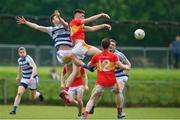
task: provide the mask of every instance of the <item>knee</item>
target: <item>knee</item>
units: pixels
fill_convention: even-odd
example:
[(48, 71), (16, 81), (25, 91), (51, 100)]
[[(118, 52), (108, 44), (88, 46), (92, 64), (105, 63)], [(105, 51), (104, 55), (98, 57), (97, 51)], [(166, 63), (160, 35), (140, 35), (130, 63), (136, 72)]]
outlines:
[(22, 97), (23, 93), (19, 92), (17, 93), (17, 97)]

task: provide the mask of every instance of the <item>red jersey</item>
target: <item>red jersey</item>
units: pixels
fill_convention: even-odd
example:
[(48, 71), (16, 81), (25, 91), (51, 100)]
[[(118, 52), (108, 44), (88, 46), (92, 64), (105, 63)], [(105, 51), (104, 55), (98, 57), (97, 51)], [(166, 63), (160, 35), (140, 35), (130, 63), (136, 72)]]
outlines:
[(115, 74), (114, 69), (115, 71), (115, 65), (118, 60), (119, 60), (117, 56), (115, 54), (108, 51), (104, 51), (102, 52), (97, 54), (93, 56), (93, 57), (90, 62), (90, 64), (96, 64), (97, 68), (97, 78), (96, 83), (101, 85), (104, 86), (108, 87), (113, 86), (116, 82)]
[[(86, 70), (82, 67), (81, 66), (79, 73), (78, 74), (71, 84), (70, 88), (71, 87), (76, 87), (82, 85), (83, 85), (83, 83), (82, 76), (86, 74), (85, 71)], [(64, 75), (68, 72), (68, 68), (66, 64), (63, 69), (63, 75)]]
[(73, 41), (77, 39), (85, 40), (85, 35), (84, 24), (82, 24), (82, 20), (84, 19), (74, 19), (70, 22), (71, 36), (71, 40)]

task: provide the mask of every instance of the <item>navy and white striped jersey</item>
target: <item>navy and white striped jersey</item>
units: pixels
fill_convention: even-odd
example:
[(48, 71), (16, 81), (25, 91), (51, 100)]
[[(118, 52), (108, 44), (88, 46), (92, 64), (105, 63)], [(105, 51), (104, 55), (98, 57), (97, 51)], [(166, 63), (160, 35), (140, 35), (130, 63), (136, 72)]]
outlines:
[[(25, 58), (21, 58), (21, 56), (18, 60), (18, 63), (22, 70), (22, 78), (26, 79), (30, 79), (32, 73), (32, 69), (31, 65), (34, 64), (35, 64), (33, 59), (28, 55), (27, 54)], [(37, 75), (37, 70), (34, 76), (35, 78)]]
[(57, 49), (58, 47), (58, 46), (62, 45), (66, 45), (72, 47), (72, 43), (70, 39), (70, 32), (68, 27), (64, 27), (63, 25), (57, 25), (59, 26), (52, 27), (48, 27), (48, 33), (52, 38), (54, 42), (54, 45)]
[[(115, 50), (114, 54), (116, 54), (119, 58), (122, 63), (124, 63), (126, 60), (127, 59), (125, 55), (121, 52), (117, 50)], [(115, 69), (115, 73), (116, 79), (118, 77), (125, 76), (125, 72), (124, 74), (123, 70), (118, 68), (119, 69)]]

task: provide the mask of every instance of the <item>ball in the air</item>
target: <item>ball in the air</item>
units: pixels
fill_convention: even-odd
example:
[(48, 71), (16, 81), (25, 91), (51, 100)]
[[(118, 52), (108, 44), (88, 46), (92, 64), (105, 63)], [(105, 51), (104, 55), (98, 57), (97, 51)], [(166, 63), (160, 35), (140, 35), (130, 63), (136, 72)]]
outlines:
[(137, 29), (134, 33), (134, 37), (139, 40), (143, 39), (145, 37), (145, 33), (143, 29)]

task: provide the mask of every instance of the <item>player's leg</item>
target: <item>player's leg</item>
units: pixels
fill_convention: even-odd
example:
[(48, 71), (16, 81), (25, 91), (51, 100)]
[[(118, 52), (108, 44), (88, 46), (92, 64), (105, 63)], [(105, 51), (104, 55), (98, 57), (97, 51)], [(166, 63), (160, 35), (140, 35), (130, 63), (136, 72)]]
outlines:
[(104, 90), (103, 91), (104, 87), (100, 85), (96, 85), (92, 92), (91, 96), (87, 104), (86, 103), (85, 113), (84, 111), (81, 117), (81, 119), (86, 119), (90, 111), (94, 105), (95, 104), (95, 100), (98, 98), (100, 97), (98, 96), (101, 96)]
[(71, 62), (72, 62), (78, 66), (81, 66), (89, 70), (90, 71), (94, 71), (86, 65), (82, 60), (83, 58), (84, 60), (84, 52), (83, 54), (81, 50), (80, 52), (81, 48), (78, 46), (76, 46), (75, 49), (71, 50), (59, 50), (57, 53), (57, 57), (58, 61), (62, 64), (67, 64)]
[(83, 96), (84, 90), (83, 86), (78, 86), (76, 90), (77, 94), (77, 95), (76, 99), (77, 97), (78, 107), (77, 105), (78, 109), (78, 116), (81, 116), (83, 107)]
[(37, 92), (38, 84), (38, 76), (36, 76), (30, 84), (29, 82), (30, 94), (32, 98), (32, 100), (34, 100), (38, 98), (41, 100), (39, 101), (43, 101), (43, 97), (42, 92), (38, 91)]
[(125, 113), (123, 113), (123, 108), (124, 100), (123, 91), (125, 84), (123, 81), (124, 80), (118, 80), (118, 82), (119, 92), (115, 92), (115, 98), (117, 109), (117, 118), (121, 118), (125, 117)]
[(74, 79), (77, 75), (80, 68), (80, 67), (73, 63), (72, 68), (72, 72), (68, 77), (66, 81), (66, 86), (65, 87), (61, 92), (59, 96), (64, 100), (65, 104), (70, 104), (68, 92), (70, 86)]
[(71, 104), (75, 104), (77, 107), (78, 103), (76, 99), (75, 101), (76, 92), (75, 94), (75, 88), (71, 87), (70, 87), (68, 91), (69, 96), (69, 100)]
[(94, 114), (95, 109), (97, 105), (98, 102), (99, 104), (99, 100), (100, 101), (102, 96), (98, 95), (100, 96), (97, 96), (94, 102), (94, 104), (89, 112), (89, 114)]
[[(89, 112), (89, 114), (94, 114), (95, 107), (96, 107), (99, 101), (100, 101), (102, 96), (100, 95), (98, 96), (96, 96), (94, 103), (94, 104)], [(92, 95), (93, 93), (96, 88), (96, 86), (95, 86), (92, 92)]]
[(100, 52), (101, 52), (101, 50), (93, 46), (91, 46), (86, 53), (87, 56), (92, 56)]
[(16, 110), (20, 103), (21, 99), (21, 98), (23, 95), (28, 85), (24, 83), (20, 83), (19, 88), (18, 86), (18, 91), (14, 101), (13, 110), (8, 114), (16, 114)]

